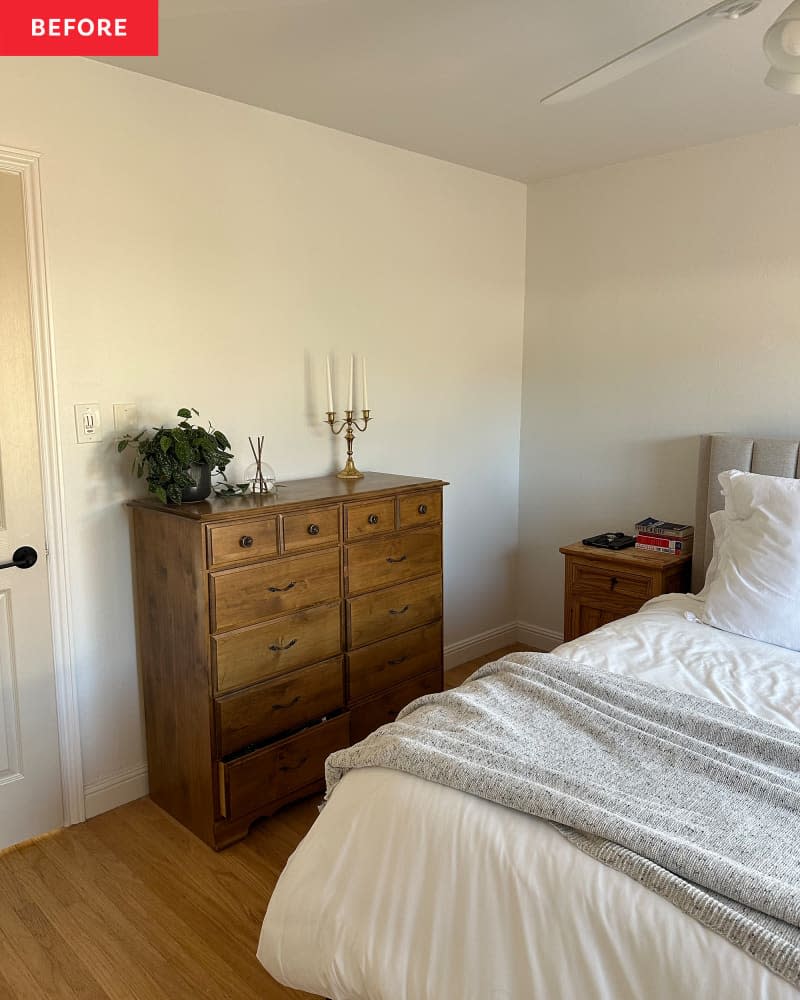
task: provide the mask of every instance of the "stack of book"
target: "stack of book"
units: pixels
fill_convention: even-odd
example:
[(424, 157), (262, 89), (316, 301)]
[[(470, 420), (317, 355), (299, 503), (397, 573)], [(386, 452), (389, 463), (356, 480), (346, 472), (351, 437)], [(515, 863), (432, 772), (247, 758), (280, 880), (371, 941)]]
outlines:
[(635, 524), (635, 548), (641, 550), (676, 555), (686, 555), (692, 552), (694, 528), (689, 525), (659, 520), (649, 516)]

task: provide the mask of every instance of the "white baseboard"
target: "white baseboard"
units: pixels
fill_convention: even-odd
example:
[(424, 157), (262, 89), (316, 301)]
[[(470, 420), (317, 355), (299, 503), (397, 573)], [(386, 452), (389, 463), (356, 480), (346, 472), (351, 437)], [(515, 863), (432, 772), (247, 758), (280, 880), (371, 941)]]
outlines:
[(549, 652), (565, 640), (562, 632), (523, 622), (518, 622), (517, 627), (517, 641), (531, 646), (539, 650)]
[(148, 777), (146, 764), (142, 764), (85, 786), (84, 793), (86, 818), (88, 819), (144, 796), (148, 794)]
[(517, 623), (510, 623), (446, 646), (444, 652), (444, 666), (446, 671), (470, 660), (486, 654), (503, 646), (509, 645), (517, 641)]

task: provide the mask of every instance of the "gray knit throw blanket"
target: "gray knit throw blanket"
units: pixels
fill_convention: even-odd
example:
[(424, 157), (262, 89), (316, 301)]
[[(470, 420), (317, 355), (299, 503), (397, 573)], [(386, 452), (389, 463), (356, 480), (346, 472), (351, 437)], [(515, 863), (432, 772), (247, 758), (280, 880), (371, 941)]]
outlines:
[(400, 770), (553, 822), (568, 840), (599, 861), (628, 874), (739, 947), (792, 984), (800, 988), (800, 733), (709, 701), (544, 654), (517, 654), (479, 669), (461, 688), (420, 698), (401, 712), (396, 722), (383, 727), (355, 746), (334, 753), (326, 763), (328, 797), (347, 770), (375, 766)]

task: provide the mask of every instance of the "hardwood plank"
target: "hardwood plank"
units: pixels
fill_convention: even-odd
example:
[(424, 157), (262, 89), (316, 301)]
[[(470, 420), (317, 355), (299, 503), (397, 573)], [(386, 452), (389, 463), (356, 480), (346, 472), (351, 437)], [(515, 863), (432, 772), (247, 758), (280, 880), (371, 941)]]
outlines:
[[(0, 999), (5, 1000), (313, 1000), (312, 996), (278, 985), (256, 961), (255, 951), (266, 904), (286, 861), (315, 820), (321, 796), (313, 796), (253, 825), (250, 837), (221, 853), (214, 852), (148, 799), (142, 799), (84, 823), (0, 854)], [(447, 674), (448, 687), (454, 686), (484, 663), (526, 646), (512, 646), (464, 664)]]

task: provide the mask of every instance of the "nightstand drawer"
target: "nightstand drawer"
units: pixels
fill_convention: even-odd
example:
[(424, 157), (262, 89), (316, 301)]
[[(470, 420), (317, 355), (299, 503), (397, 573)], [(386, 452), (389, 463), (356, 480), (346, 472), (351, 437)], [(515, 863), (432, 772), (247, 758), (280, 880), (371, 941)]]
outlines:
[(654, 594), (652, 576), (633, 572), (624, 568), (618, 568), (568, 559), (568, 583), (574, 597), (601, 597), (606, 601), (610, 598), (623, 603), (634, 603), (637, 607)]
[(242, 757), (228, 764), (220, 764), (220, 811), (225, 818), (233, 819), (253, 813), (303, 787), (324, 781), (324, 767), (326, 758), (336, 750), (346, 746), (349, 741), (349, 716), (345, 714), (290, 738)]
[(388, 539), (378, 539), (347, 547), (347, 590), (349, 594), (355, 594), (441, 571), (442, 555), (442, 543), (441, 528), (437, 525), (415, 531), (407, 531)]
[(282, 516), (283, 551), (289, 553), (339, 542), (339, 507), (328, 507)]
[(217, 525), (208, 527), (208, 565), (215, 568), (237, 563), (274, 557), (278, 555), (277, 534), (277, 518), (273, 516), (250, 521), (240, 521), (234, 524)]
[(441, 491), (431, 491), (402, 495), (399, 499), (399, 526), (403, 528), (412, 527), (441, 520), (442, 506), (442, 496)]
[(346, 504), (344, 508), (345, 538), (351, 540), (387, 533), (395, 530), (395, 502), (394, 498), (366, 502)]
[(339, 550), (335, 548), (328, 551), (285, 559), (279, 559), (254, 566), (211, 574), (212, 620), (212, 632), (233, 629), (316, 604), (336, 600), (340, 597), (340, 579)]
[(288, 616), (275, 619), (267, 623), (225, 633), (212, 638), (212, 656), (215, 666), (216, 688), (220, 694), (261, 681), (337, 655), (341, 648), (341, 602), (336, 602), (300, 611)]
[(438, 622), (362, 648), (349, 653), (350, 701), (356, 701), (385, 690), (410, 678), (435, 669), (442, 670), (442, 622)]
[(252, 744), (262, 742), (329, 714), (344, 706), (344, 692), (342, 658), (338, 657), (286, 676), (216, 700), (217, 746), (219, 756), (225, 757)]
[(400, 710), (416, 698), (442, 690), (441, 671), (435, 671), (413, 679), (358, 707), (351, 711), (351, 729), (350, 736), (353, 743), (359, 741), (380, 726), (393, 721)]
[(442, 617), (442, 582), (440, 574), (352, 599), (347, 601), (350, 648), (354, 648), (407, 631), (420, 625), (437, 620)]

